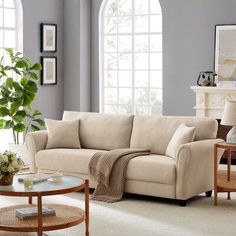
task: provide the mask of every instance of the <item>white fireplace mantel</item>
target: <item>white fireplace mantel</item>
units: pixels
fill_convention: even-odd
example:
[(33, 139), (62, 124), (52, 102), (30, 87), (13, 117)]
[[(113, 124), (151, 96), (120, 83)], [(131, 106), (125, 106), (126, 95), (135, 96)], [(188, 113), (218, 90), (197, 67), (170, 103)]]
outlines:
[(196, 106), (195, 104), (194, 108), (196, 111), (196, 116), (203, 117), (211, 117), (217, 119), (221, 119), (225, 102), (227, 100), (236, 100), (236, 88), (213, 87), (196, 86), (191, 86), (191, 88), (196, 94)]

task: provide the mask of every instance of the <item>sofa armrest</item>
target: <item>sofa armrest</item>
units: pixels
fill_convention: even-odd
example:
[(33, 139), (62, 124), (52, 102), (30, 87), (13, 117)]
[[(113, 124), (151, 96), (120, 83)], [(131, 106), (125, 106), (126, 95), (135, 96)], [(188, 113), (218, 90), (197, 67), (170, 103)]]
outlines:
[[(204, 192), (212, 190), (214, 185), (214, 144), (224, 141), (221, 139), (208, 139), (185, 144), (180, 147), (177, 154), (176, 161), (176, 176), (177, 174), (176, 183), (176, 199), (180, 199), (185, 200), (191, 197)], [(223, 149), (218, 152), (218, 164), (224, 151)]]
[(45, 149), (47, 142), (47, 140), (48, 136), (47, 131), (38, 131), (36, 132), (32, 132), (27, 134), (25, 140), (27, 148), (29, 154), (30, 164), (30, 171), (34, 173), (38, 172), (37, 171), (35, 160), (35, 156), (38, 151)]

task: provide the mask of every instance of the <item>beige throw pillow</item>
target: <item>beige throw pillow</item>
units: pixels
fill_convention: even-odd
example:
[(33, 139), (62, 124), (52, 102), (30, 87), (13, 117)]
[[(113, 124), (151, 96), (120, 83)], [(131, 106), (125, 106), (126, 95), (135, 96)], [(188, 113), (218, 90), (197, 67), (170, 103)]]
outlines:
[(195, 127), (189, 127), (184, 124), (181, 124), (177, 129), (174, 134), (169, 143), (167, 147), (165, 155), (174, 158), (176, 158), (177, 152), (180, 146), (186, 143), (192, 142), (194, 140), (195, 134)]
[(62, 121), (47, 119), (45, 119), (45, 122), (48, 134), (48, 138), (47, 142), (46, 149), (59, 148), (81, 148), (79, 136), (79, 120), (66, 121)]

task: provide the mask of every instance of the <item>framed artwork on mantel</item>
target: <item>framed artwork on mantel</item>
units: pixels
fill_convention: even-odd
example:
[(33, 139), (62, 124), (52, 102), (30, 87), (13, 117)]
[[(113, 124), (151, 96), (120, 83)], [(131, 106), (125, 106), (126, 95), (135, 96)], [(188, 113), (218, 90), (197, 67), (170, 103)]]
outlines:
[(55, 57), (41, 57), (41, 62), (43, 69), (42, 67), (41, 76), (41, 85), (53, 85), (57, 84), (57, 58)]
[(42, 22), (41, 27), (41, 52), (56, 52), (57, 50), (57, 25), (55, 24), (43, 24)]
[(236, 25), (216, 25), (215, 28), (215, 71), (217, 74), (216, 78), (217, 86), (222, 87), (236, 87), (236, 32)]

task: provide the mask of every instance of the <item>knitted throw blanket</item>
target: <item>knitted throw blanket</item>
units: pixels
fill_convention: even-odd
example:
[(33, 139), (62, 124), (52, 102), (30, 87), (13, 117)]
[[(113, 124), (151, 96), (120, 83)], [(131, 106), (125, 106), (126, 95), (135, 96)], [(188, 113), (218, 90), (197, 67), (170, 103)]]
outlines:
[(139, 156), (148, 155), (150, 154), (149, 150), (143, 149), (131, 149), (127, 148), (125, 149), (117, 149), (107, 152), (101, 152), (94, 154), (90, 161), (89, 166), (89, 174), (91, 179), (97, 181), (97, 186), (95, 190), (91, 199), (101, 201), (112, 203), (118, 201), (122, 199), (125, 181), (126, 171), (129, 160), (135, 157)]

